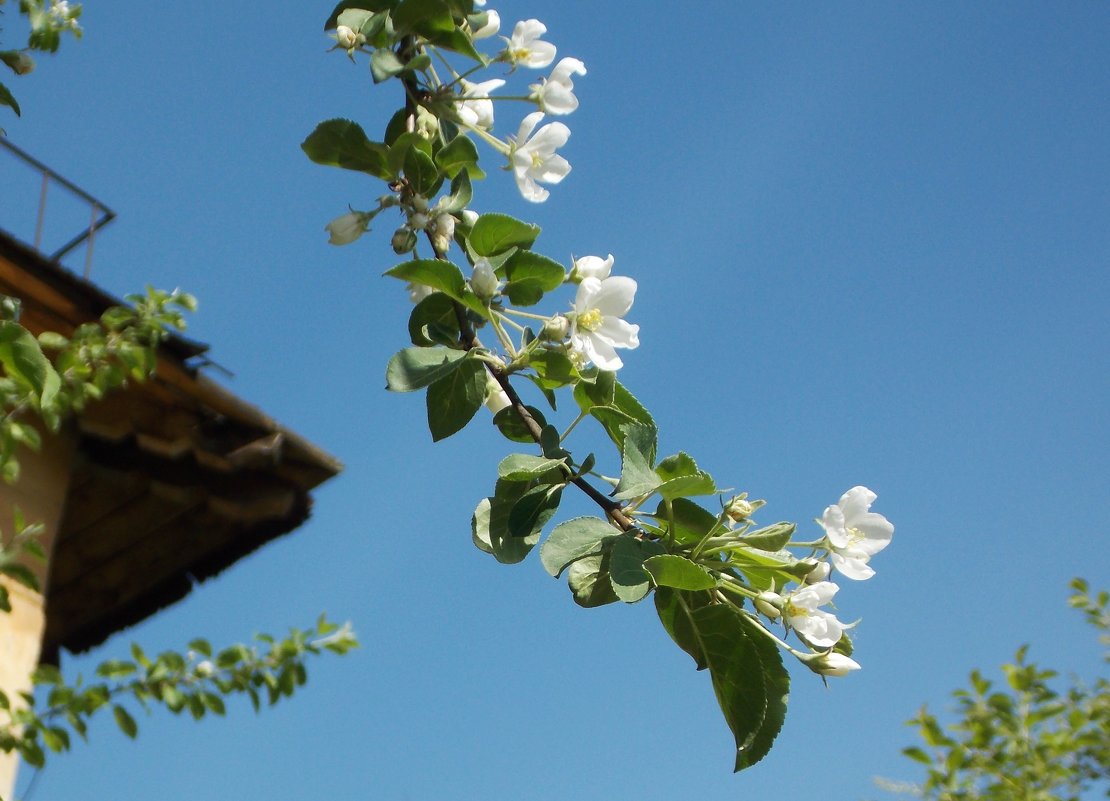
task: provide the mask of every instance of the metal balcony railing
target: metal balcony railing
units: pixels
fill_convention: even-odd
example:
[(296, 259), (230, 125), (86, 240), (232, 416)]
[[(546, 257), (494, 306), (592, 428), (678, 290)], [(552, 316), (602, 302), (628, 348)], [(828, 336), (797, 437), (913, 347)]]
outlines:
[[(81, 245), (85, 245), (83, 275), (87, 280), (90, 275), (96, 232), (116, 217), (115, 212), (97, 199), (8, 141), (0, 135), (0, 152), (6, 152), (33, 171), (21, 181), (16, 177), (8, 177), (9, 170), (0, 168), (0, 200), (5, 204), (0, 209), (0, 227), (13, 237), (33, 247), (49, 260), (57, 263)], [(33, 196), (36, 182), (38, 189), (37, 212), (34, 217), (33, 235), (27, 230), (19, 230), (17, 209), (26, 210), (31, 206), (22, 199), (29, 194)], [(47, 203), (52, 183), (60, 186), (68, 195), (68, 199), (54, 201), (57, 212), (57, 220), (48, 220)], [(88, 209), (87, 226), (80, 220), (82, 206)], [(62, 243), (53, 246), (49, 242)]]

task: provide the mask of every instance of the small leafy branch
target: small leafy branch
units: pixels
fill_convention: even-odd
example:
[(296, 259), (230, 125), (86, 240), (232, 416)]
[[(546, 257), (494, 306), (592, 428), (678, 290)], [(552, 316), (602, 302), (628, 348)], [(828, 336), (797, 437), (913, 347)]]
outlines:
[[(186, 655), (168, 651), (150, 660), (138, 645), (132, 645), (132, 661), (107, 660), (95, 672), (104, 681), (87, 684), (79, 677), (70, 685), (54, 666), (41, 665), (32, 676), (34, 684), (48, 687), (42, 708), (36, 695), (24, 692), (13, 698), (0, 691), (0, 752), (17, 751), (28, 764), (41, 768), (49, 751), (60, 752), (70, 749), (72, 731), (85, 738), (89, 717), (110, 705), (116, 722), (127, 735), (134, 737), (138, 728), (126, 702), (130, 700), (145, 709), (160, 704), (176, 714), (187, 711), (195, 718), (224, 712), (223, 696), (246, 694), (257, 711), (263, 701), (273, 705), (306, 682), (306, 657), (327, 651), (342, 655), (358, 644), (348, 624), (338, 628), (321, 617), (314, 629), (292, 631), (282, 640), (259, 634), (252, 645), (234, 645), (215, 654), (204, 639), (193, 640)], [(19, 476), (18, 447), (41, 448), (40, 425), (55, 433), (64, 419), (81, 411), (90, 402), (155, 374), (159, 345), (171, 332), (185, 329), (184, 312), (196, 310), (195, 298), (179, 291), (166, 292), (148, 287), (146, 294), (127, 296), (131, 305), (108, 308), (96, 322), (79, 325), (69, 337), (49, 331), (36, 337), (19, 323), (19, 300), (0, 296), (0, 473), (10, 484)], [(39, 586), (26, 558), (46, 559), (37, 539), (42, 525), (27, 525), (15, 509), (15, 534), (7, 544), (0, 536), (0, 574), (37, 592)], [(0, 612), (12, 611), (8, 590), (0, 583)]]
[[(366, 55), (373, 83), (397, 86), (402, 102), (375, 141), (352, 119), (323, 121), (301, 145), (310, 160), (359, 172), (384, 182), (387, 192), (364, 210), (353, 208), (327, 225), (332, 245), (357, 241), (386, 212), (401, 214), (389, 246), (405, 260), (384, 273), (405, 282), (414, 306), (407, 320), (408, 345), (386, 367), (387, 388), (396, 392), (424, 391), (430, 435), (437, 441), (457, 433), (486, 406), (500, 435), (535, 449), (508, 455), (498, 464), (493, 492), (477, 504), (471, 523), (474, 545), (504, 563), (520, 563), (536, 545), (567, 491), (580, 491), (599, 508), (599, 515), (573, 518), (554, 526), (540, 550), (540, 562), (553, 577), (565, 575), (576, 604), (636, 603), (652, 593), (663, 628), (711, 677), (717, 699), (736, 740), (736, 771), (755, 763), (768, 752), (784, 720), (790, 678), (780, 658), (783, 649), (822, 676), (840, 676), (856, 669), (847, 625), (826, 609), (839, 587), (828, 579), (832, 568), (854, 581), (874, 575), (868, 560), (890, 542), (894, 526), (870, 508), (877, 496), (865, 487), (853, 487), (817, 521), (824, 532), (816, 539), (797, 538), (794, 523), (757, 526), (753, 516), (765, 502), (725, 489), (685, 451), (660, 458), (656, 419), (616, 376), (624, 352), (639, 346), (640, 326), (627, 321), (638, 286), (633, 278), (611, 274), (615, 257), (583, 256), (564, 263), (535, 251), (540, 226), (499, 213), (479, 213), (471, 208), (475, 182), (484, 177), (478, 145), (489, 147), (527, 201), (543, 202), (572, 169), (559, 151), (571, 136), (567, 125), (544, 117), (568, 115), (578, 107), (574, 80), (587, 69), (576, 57), (559, 59), (539, 19), (519, 21), (493, 53), (479, 50), (500, 31), (501, 17), (481, 0), (343, 0), (324, 23), (339, 49), (352, 59)], [(514, 135), (495, 134), (494, 102), (523, 103), (528, 109)], [(547, 78), (497, 95), (521, 71), (553, 65)], [(591, 427), (616, 453), (599, 456), (593, 444), (571, 451)], [(564, 311), (535, 311), (564, 287), (574, 295)]]
[[(53, 0), (47, 5), (41, 0), (19, 0), (20, 12), (28, 17), (30, 25), (27, 46), (16, 50), (0, 50), (0, 61), (19, 77), (33, 71), (35, 63), (29, 51), (55, 52), (60, 45), (62, 34), (69, 33), (80, 39), (83, 31), (78, 22), (82, 11), (82, 5), (64, 0)], [(8, 88), (0, 81), (0, 106), (9, 106), (17, 116), (21, 114), (19, 104)], [(4, 5), (4, 0), (0, 0), (0, 5)]]
[[(954, 691), (956, 721), (944, 727), (926, 706), (908, 723), (916, 729), (924, 745), (905, 748), (903, 754), (927, 767), (927, 778), (921, 786), (910, 789), (914, 795), (936, 801), (1079, 801), (1087, 791), (1099, 788), (1110, 793), (1110, 682), (1103, 676), (1090, 685), (1074, 678), (1062, 692), (1052, 686), (1059, 673), (1027, 661), (1028, 646), (1020, 647), (1013, 662), (1002, 666), (1006, 686), (999, 687), (976, 670), (969, 675), (970, 688)], [(1086, 580), (1074, 579), (1069, 603), (1095, 628), (1104, 647), (1110, 646), (1110, 592), (1090, 593)], [(1104, 651), (1104, 661), (1110, 661), (1110, 650)]]
[(342, 655), (358, 644), (348, 624), (339, 628), (321, 616), (314, 629), (292, 630), (283, 640), (258, 634), (253, 645), (238, 644), (215, 653), (209, 643), (201, 638), (190, 642), (186, 654), (168, 650), (150, 659), (136, 643), (131, 646), (131, 660), (106, 660), (96, 670), (97, 681), (86, 682), (79, 676), (69, 684), (54, 666), (41, 665), (33, 675), (34, 683), (46, 691), (43, 708), (35, 709), (36, 697), (24, 692), (18, 704), (0, 691), (0, 751), (17, 751), (28, 764), (40, 768), (46, 761), (46, 751), (68, 752), (73, 732), (85, 739), (90, 718), (109, 707), (118, 726), (129, 737), (135, 738), (139, 729), (132, 711), (137, 707), (149, 712), (152, 707), (162, 705), (176, 715), (187, 711), (197, 721), (209, 714), (225, 715), (224, 696), (246, 695), (257, 712), (264, 702), (271, 706), (292, 695), (307, 679), (306, 658), (327, 651)]

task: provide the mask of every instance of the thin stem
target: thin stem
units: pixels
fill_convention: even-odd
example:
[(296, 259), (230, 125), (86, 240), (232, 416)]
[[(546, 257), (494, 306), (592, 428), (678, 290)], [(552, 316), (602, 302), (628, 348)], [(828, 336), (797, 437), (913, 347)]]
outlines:
[(560, 442), (563, 442), (580, 422), (588, 416), (588, 412), (580, 411), (578, 415), (569, 425), (560, 436)]

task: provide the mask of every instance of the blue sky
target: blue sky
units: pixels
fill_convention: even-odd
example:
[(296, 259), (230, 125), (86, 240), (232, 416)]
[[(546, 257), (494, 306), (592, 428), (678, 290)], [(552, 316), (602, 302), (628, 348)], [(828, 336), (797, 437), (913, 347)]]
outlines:
[[(189, 289), (202, 303), (190, 329), (235, 376), (229, 387), (345, 461), (346, 472), (318, 492), (313, 522), (198, 589), (191, 599), (65, 667), (85, 671), (138, 639), (151, 649), (180, 646), (197, 633), (225, 642), (313, 621), (320, 610), (355, 624), (364, 646), (352, 655), (311, 664), (309, 686), (290, 703), (255, 717), (246, 703), (203, 725), (161, 714), (139, 718), (141, 738), (130, 743), (105, 720), (88, 745), (54, 761), (38, 780), (30, 801), (70, 798), (592, 799), (753, 798), (775, 791), (840, 799), (882, 798), (871, 777), (917, 778), (899, 749), (913, 740), (903, 723), (924, 701), (939, 709), (973, 666), (990, 671), (1028, 641), (1035, 659), (1090, 678), (1101, 668), (1096, 643), (1064, 601), (1071, 576), (1106, 576), (1108, 309), (1110, 302), (1110, 7), (1102, 3), (766, 4), (762, 3), (491, 2), (505, 21), (540, 17), (561, 51), (587, 63), (565, 153), (575, 169), (542, 206), (526, 204), (499, 170), (477, 188), (475, 208), (524, 216), (545, 228), (536, 248), (553, 257), (614, 253), (617, 272), (637, 278), (641, 348), (628, 354), (622, 378), (656, 415), (664, 451), (689, 450), (721, 483), (769, 500), (760, 519), (809, 521), (856, 483), (870, 486), (898, 530), (868, 583), (841, 582), (840, 617), (858, 618), (858, 674), (829, 684), (796, 670), (788, 721), (772, 754), (753, 770), (731, 775), (731, 743), (706, 678), (666, 639), (649, 604), (580, 610), (533, 558), (515, 568), (498, 565), (470, 545), (469, 518), (510, 446), (481, 423), (433, 447), (419, 397), (384, 393), (383, 365), (404, 339), (408, 302), (400, 284), (378, 276), (392, 265), (388, 224), (346, 249), (326, 245), (325, 222), (382, 194), (374, 180), (310, 164), (298, 145), (320, 120), (344, 115), (378, 131), (399, 101), (393, 88), (371, 86), (367, 69), (327, 50), (321, 25), (331, 6), (292, 2), (271, 7), (91, 1), (83, 17), (87, 35), (12, 84), (25, 116), (3, 118), (9, 137), (120, 213), (97, 241), (92, 278), (121, 295), (148, 284)], [(5, 192), (0, 224), (36, 203)], [(498, 106), (498, 131), (512, 133), (524, 107)]]

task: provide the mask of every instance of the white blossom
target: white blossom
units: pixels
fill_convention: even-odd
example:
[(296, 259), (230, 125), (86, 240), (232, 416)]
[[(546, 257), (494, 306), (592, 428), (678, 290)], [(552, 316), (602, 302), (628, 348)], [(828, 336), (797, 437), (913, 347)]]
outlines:
[(511, 141), (509, 159), (518, 188), (524, 198), (532, 202), (542, 202), (548, 198), (549, 192), (538, 183), (557, 184), (570, 172), (571, 167), (564, 157), (556, 155), (555, 151), (569, 140), (570, 131), (564, 124), (557, 122), (546, 124), (533, 133), (536, 126), (544, 116), (542, 112), (533, 112), (525, 117), (521, 123), (517, 136)]
[(344, 25), (339, 25), (336, 29), (335, 37), (338, 45), (346, 49), (350, 50), (365, 42), (365, 36), (360, 33), (356, 33), (352, 28)]
[(792, 628), (814, 647), (823, 648), (831, 647), (837, 643), (846, 627), (831, 613), (824, 611), (818, 608), (830, 602), (840, 587), (833, 583), (825, 581), (799, 587), (784, 598), (783, 613)]
[(552, 63), (556, 54), (556, 48), (553, 44), (539, 40), (541, 36), (546, 33), (547, 29), (543, 23), (536, 19), (530, 19), (516, 23), (511, 39), (506, 39), (508, 46), (506, 51), (508, 59), (515, 66), (522, 65), (529, 68), (541, 69), (546, 67)]
[(575, 58), (563, 58), (557, 64), (548, 78), (530, 86), (532, 92), (530, 96), (544, 112), (555, 115), (563, 115), (571, 113), (578, 107), (579, 103), (573, 92), (572, 74), (585, 75), (586, 69), (582, 61)]
[(487, 21), (482, 27), (472, 32), (472, 40), (478, 40), (483, 39), (497, 34), (500, 29), (500, 18), (498, 12), (491, 10), (486, 12)]
[(456, 103), (456, 110), (460, 120), (465, 124), (473, 128), (491, 129), (494, 123), (493, 103), (489, 96), (491, 92), (505, 84), (504, 79), (494, 79), (475, 84), (465, 80), (461, 81), (463, 91), (461, 100)]
[(355, 241), (368, 230), (370, 217), (368, 214), (360, 212), (352, 212), (336, 218), (326, 225), (325, 229), (329, 234), (329, 243), (335, 245), (345, 245)]
[(614, 256), (610, 253), (606, 259), (595, 256), (585, 256), (574, 260), (574, 270), (576, 275), (580, 278), (592, 278), (603, 279), (609, 277), (614, 260)]
[(494, 380), (490, 377), (487, 383), (487, 395), (484, 403), (491, 413), (495, 415), (502, 410), (511, 406), (511, 400), (503, 388)]
[(575, 301), (570, 330), (570, 350), (603, 370), (614, 371), (623, 366), (623, 362), (616, 353), (615, 348), (635, 348), (639, 346), (638, 336), (639, 326), (629, 323), (622, 319), (632, 306), (637, 286), (633, 279), (623, 276), (602, 278), (586, 278), (579, 285)]
[(858, 486), (847, 491), (836, 505), (827, 506), (820, 524), (825, 530), (833, 565), (840, 573), (851, 579), (864, 580), (874, 575), (874, 571), (868, 564), (870, 557), (882, 550), (890, 543), (894, 529), (893, 525), (882, 515), (868, 510), (878, 496), (866, 487)]

